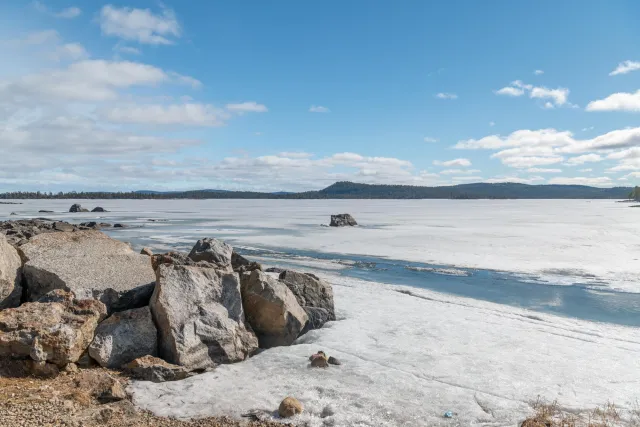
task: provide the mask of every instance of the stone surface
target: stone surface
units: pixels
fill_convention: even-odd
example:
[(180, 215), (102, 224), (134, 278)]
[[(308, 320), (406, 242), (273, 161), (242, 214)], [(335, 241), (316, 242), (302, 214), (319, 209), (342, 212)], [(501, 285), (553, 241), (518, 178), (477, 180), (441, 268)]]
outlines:
[(149, 257), (153, 256), (153, 252), (150, 248), (146, 247), (145, 247), (141, 250), (140, 254), (149, 256)]
[(103, 304), (95, 300), (77, 300), (69, 293), (62, 291), (57, 291), (54, 298), (48, 299), (56, 302), (38, 302), (26, 303), (17, 308), (7, 309), (0, 312), (0, 356), (8, 356), (16, 358), (30, 358), (37, 362), (49, 362), (61, 366), (77, 361), (91, 342), (98, 324), (107, 315)]
[(249, 261), (248, 259), (239, 254), (235, 252), (232, 252), (231, 263), (233, 271), (241, 273), (246, 272), (250, 272), (254, 270), (262, 270), (262, 265), (256, 262)]
[(19, 248), (25, 262), (23, 269), (29, 300), (36, 300), (53, 289), (62, 289), (71, 291), (80, 299), (93, 298), (102, 301), (110, 312), (119, 299), (133, 289), (155, 282), (155, 276), (148, 257), (135, 253), (129, 245), (113, 239), (98, 231), (80, 231), (71, 233), (50, 233), (37, 235)]
[(202, 267), (209, 268), (217, 268), (217, 265), (204, 261), (195, 261), (190, 258), (187, 253), (174, 251), (162, 254), (155, 254), (151, 256), (151, 261), (152, 267), (155, 271), (159, 266), (163, 264), (174, 265), (181, 265)]
[(79, 229), (72, 224), (61, 222), (56, 222), (46, 219), (31, 219), (29, 220), (17, 220), (0, 222), (0, 232), (6, 235), (7, 241), (14, 246), (19, 246), (25, 243), (31, 238), (42, 233), (46, 233), (62, 231), (75, 231)]
[(335, 313), (333, 293), (331, 285), (313, 274), (296, 272), (297, 271), (288, 270), (283, 272), (279, 275), (279, 279), (285, 283), (294, 294), (300, 305), (304, 307), (322, 308), (328, 311), (329, 315), (329, 320), (335, 320)]
[(60, 369), (57, 365), (43, 361), (35, 361), (31, 359), (27, 359), (25, 365), (27, 372), (31, 375), (42, 378), (51, 378), (55, 377), (60, 373)]
[(308, 321), (308, 316), (296, 300), (295, 296), (284, 283), (258, 270), (242, 275), (242, 300), (248, 321), (258, 337), (261, 349), (284, 345), (290, 345), (299, 335)]
[(320, 355), (316, 355), (311, 361), (311, 367), (327, 368), (328, 366), (328, 362), (326, 357)]
[(214, 238), (206, 238), (197, 241), (189, 254), (189, 258), (195, 261), (205, 261), (222, 268), (231, 267), (232, 257), (233, 250), (231, 246), (221, 241)]
[(259, 347), (256, 337), (245, 321), (239, 280), (237, 274), (224, 272), (210, 268), (162, 264), (158, 267), (156, 286), (150, 304), (159, 332), (160, 345), (159, 350), (160, 356), (168, 362), (192, 369), (205, 369), (220, 363), (236, 362), (243, 360)]
[(189, 371), (185, 368), (181, 366), (171, 364), (157, 357), (149, 356), (145, 356), (134, 360), (123, 367), (126, 373), (134, 378), (139, 380), (156, 382), (175, 381), (183, 379), (189, 376)]
[(22, 278), (22, 263), (19, 255), (15, 248), (10, 245), (3, 234), (0, 234), (0, 310), (6, 308), (17, 307), (20, 303), (22, 292), (21, 280)]
[(305, 306), (303, 308), (309, 319), (305, 327), (301, 333), (301, 335), (311, 330), (318, 329), (322, 328), (327, 321), (335, 320), (335, 317), (331, 316), (328, 310), (322, 308), (318, 308)]
[(103, 367), (117, 369), (137, 358), (147, 355), (157, 356), (157, 331), (148, 306), (141, 308), (115, 313), (98, 325), (95, 332), (95, 336), (88, 350), (90, 356)]
[(70, 207), (69, 211), (70, 213), (87, 212), (88, 212), (88, 209), (84, 209), (80, 204), (74, 204)]
[(330, 356), (327, 361), (328, 361), (329, 364), (334, 365), (341, 365), (342, 363), (336, 358), (332, 356)]
[(112, 376), (108, 372), (98, 369), (83, 371), (75, 381), (78, 388), (87, 391), (99, 401), (103, 403), (122, 400), (127, 398), (127, 395), (121, 382)]
[(101, 207), (96, 207), (90, 212), (108, 212), (108, 211)]
[(346, 213), (342, 214), (331, 215), (331, 219), (330, 226), (334, 227), (355, 226), (358, 224), (350, 214)]
[(303, 412), (303, 406), (300, 401), (293, 397), (286, 397), (281, 403), (279, 407), (278, 412), (279, 416), (283, 418), (289, 418), (294, 416)]
[(277, 267), (270, 267), (266, 269), (265, 272), (273, 273), (277, 273), (279, 274), (287, 270)]

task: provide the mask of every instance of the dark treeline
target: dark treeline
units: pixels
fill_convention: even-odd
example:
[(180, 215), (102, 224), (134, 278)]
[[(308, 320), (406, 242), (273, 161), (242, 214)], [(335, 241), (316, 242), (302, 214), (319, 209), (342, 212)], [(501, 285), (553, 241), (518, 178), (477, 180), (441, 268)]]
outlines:
[(125, 192), (61, 192), (57, 193), (37, 192), (9, 192), (0, 194), (0, 199), (622, 199), (627, 198), (634, 189), (630, 187), (601, 188), (576, 185), (531, 185), (512, 183), (480, 183), (435, 187), (425, 187), (402, 185), (373, 185), (348, 182), (338, 182), (322, 190), (294, 193), (269, 193), (242, 191), (201, 190), (177, 192), (157, 192), (147, 191)]

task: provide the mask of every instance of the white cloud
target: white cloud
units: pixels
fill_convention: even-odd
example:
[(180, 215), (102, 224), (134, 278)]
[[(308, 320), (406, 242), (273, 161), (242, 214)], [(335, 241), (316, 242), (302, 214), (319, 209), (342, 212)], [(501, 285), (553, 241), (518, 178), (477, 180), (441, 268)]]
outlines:
[(453, 160), (445, 161), (440, 161), (436, 160), (432, 162), (434, 165), (450, 167), (454, 166), (461, 167), (467, 167), (472, 165), (471, 161), (465, 158), (458, 158)]
[(282, 152), (278, 154), (278, 156), (283, 157), (295, 159), (301, 159), (313, 157), (313, 154), (304, 152)]
[(612, 184), (612, 180), (608, 177), (556, 177), (549, 180), (549, 184), (570, 185), (602, 186), (608, 186)]
[(142, 53), (139, 49), (134, 47), (128, 46), (120, 46), (118, 45), (114, 47), (114, 51), (124, 54), (139, 55)]
[(586, 111), (619, 111), (640, 112), (640, 90), (633, 93), (629, 93), (621, 92), (610, 95), (603, 99), (589, 102), (586, 108)]
[(0, 42), (0, 46), (18, 48), (16, 47), (31, 46), (40, 45), (50, 43), (55, 43), (60, 40), (60, 36), (58, 32), (54, 30), (44, 30), (42, 31), (34, 32), (29, 34), (23, 38), (1, 41)]
[(446, 93), (441, 92), (434, 95), (437, 97), (435, 98), (444, 99), (454, 100), (458, 98), (458, 95), (454, 93)]
[(46, 71), (39, 74), (26, 75), (13, 81), (0, 82), (0, 95), (6, 100), (11, 100), (15, 102), (38, 102), (56, 100), (81, 101), (101, 101), (118, 99), (118, 90), (136, 86), (152, 86), (167, 82), (182, 83), (181, 76), (174, 74), (169, 74), (158, 68), (147, 64), (125, 61), (84, 60), (72, 64), (64, 69)]
[(504, 95), (517, 97), (522, 95), (524, 94), (524, 90), (520, 88), (516, 87), (507, 86), (500, 89), (495, 92), (496, 94), (500, 95)]
[(100, 12), (100, 24), (103, 34), (118, 37), (126, 40), (130, 40), (145, 44), (162, 45), (175, 44), (174, 38), (178, 38), (181, 34), (181, 29), (174, 12), (164, 7), (161, 14), (154, 14), (150, 9), (138, 9), (125, 7), (119, 8), (112, 5), (105, 5)]
[(543, 108), (553, 108), (557, 106), (562, 106), (566, 104), (569, 106), (573, 106), (572, 104), (568, 104), (569, 89), (565, 88), (550, 89), (546, 87), (542, 86), (537, 87), (529, 84), (526, 84), (519, 80), (515, 80), (509, 85), (494, 92), (498, 95), (505, 95), (514, 97), (518, 97), (528, 92), (530, 98), (545, 100), (551, 100), (543, 103)]
[(102, 116), (107, 120), (117, 123), (130, 123), (154, 125), (174, 125), (197, 126), (222, 126), (229, 117), (230, 114), (221, 109), (216, 108), (211, 105), (188, 103), (190, 104), (172, 105), (134, 105), (110, 108), (102, 112)]
[(173, 72), (168, 72), (169, 76), (175, 81), (180, 84), (186, 85), (190, 86), (195, 89), (202, 87), (202, 83), (198, 80), (190, 76), (183, 75)]
[(626, 74), (630, 72), (635, 71), (640, 69), (640, 62), (627, 60), (621, 63), (619, 63), (615, 70), (608, 74), (611, 76), (622, 74)]
[(268, 110), (266, 106), (262, 104), (259, 104), (253, 101), (245, 102), (228, 104), (224, 107), (229, 111), (240, 114), (248, 112), (259, 112), (257, 113), (267, 112)]
[(318, 113), (329, 113), (330, 111), (330, 109), (326, 107), (317, 105), (313, 105), (309, 107), (309, 112)]
[(49, 54), (50, 58), (56, 61), (72, 60), (73, 61), (89, 57), (88, 53), (83, 46), (79, 43), (68, 43), (63, 45), (57, 46), (54, 51)]
[(544, 71), (539, 69), (538, 69), (534, 71), (534, 75), (540, 75), (544, 74)]
[(479, 173), (482, 171), (475, 169), (466, 170), (460, 169), (448, 169), (440, 172), (441, 175), (459, 175), (474, 174)]
[(586, 168), (585, 169), (581, 169), (578, 171), (584, 173), (591, 172), (594, 170), (590, 168)]
[(439, 142), (437, 138), (429, 137), (424, 137), (424, 142), (431, 143)]
[(527, 169), (527, 172), (532, 173), (561, 173), (562, 171), (561, 169), (547, 168), (531, 168)]
[(51, 11), (45, 4), (39, 1), (34, 1), (32, 4), (35, 9), (40, 12), (59, 18), (68, 19), (72, 19), (77, 17), (81, 15), (81, 9), (77, 7), (70, 7), (63, 9), (58, 12)]
[(544, 181), (544, 178), (539, 176), (535, 176), (527, 178), (522, 177), (510, 176), (503, 177), (496, 177), (485, 180), (484, 182), (489, 183), (512, 183), (529, 184), (533, 184), (537, 182)]
[(582, 128), (583, 133), (584, 132), (593, 130), (595, 128), (592, 126), (590, 127), (588, 127)]
[(578, 165), (583, 164), (589, 162), (598, 162), (604, 159), (600, 156), (600, 155), (592, 153), (570, 158), (568, 159), (567, 164), (572, 165)]

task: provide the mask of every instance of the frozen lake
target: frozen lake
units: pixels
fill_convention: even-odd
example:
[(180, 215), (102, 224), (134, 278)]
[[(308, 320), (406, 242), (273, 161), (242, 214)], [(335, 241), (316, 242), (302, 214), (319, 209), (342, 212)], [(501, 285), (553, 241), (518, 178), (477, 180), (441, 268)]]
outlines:
[[(0, 205), (0, 218), (42, 217), (78, 222), (95, 220), (124, 223), (131, 228), (109, 231), (112, 236), (129, 242), (136, 248), (148, 245), (156, 250), (189, 249), (201, 237), (223, 238), (248, 256), (267, 264), (314, 271), (333, 283), (340, 320), (301, 338), (296, 346), (269, 350), (241, 364), (221, 367), (214, 372), (181, 382), (161, 385), (138, 382), (133, 388), (137, 404), (161, 414), (182, 417), (228, 414), (273, 407), (286, 394), (298, 395), (308, 409), (303, 420), (317, 426), (474, 425), (513, 425), (530, 411), (529, 403), (539, 395), (578, 412), (611, 401), (630, 410), (640, 397), (640, 288), (640, 233), (639, 210), (611, 201), (559, 200), (461, 201), (439, 200), (323, 200), (303, 201), (255, 200), (111, 200), (77, 201), (89, 209), (100, 205), (111, 212), (74, 214), (66, 213), (73, 200), (28, 200), (19, 205)], [(306, 369), (305, 357), (321, 348), (347, 361), (342, 367), (322, 372)], [(361, 226), (343, 229), (324, 227), (332, 213), (350, 212)], [(450, 409), (457, 414), (454, 420), (442, 420), (442, 413)], [(322, 418), (321, 414), (328, 405), (336, 415)], [(40, 209), (56, 211), (41, 215)]]

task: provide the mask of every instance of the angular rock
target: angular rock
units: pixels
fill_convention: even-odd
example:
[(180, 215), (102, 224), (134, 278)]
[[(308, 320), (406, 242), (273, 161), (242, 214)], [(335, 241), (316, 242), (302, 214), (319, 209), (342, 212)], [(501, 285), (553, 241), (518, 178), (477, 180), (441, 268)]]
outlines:
[(240, 273), (249, 272), (256, 270), (262, 270), (262, 265), (256, 262), (249, 261), (248, 259), (239, 254), (232, 252), (231, 263), (233, 271)]
[(301, 273), (290, 270), (286, 270), (279, 275), (279, 279), (285, 283), (294, 294), (300, 305), (304, 307), (322, 308), (328, 311), (329, 315), (329, 320), (335, 320), (335, 313), (333, 293), (331, 285), (314, 275), (307, 273)]
[(123, 293), (119, 297), (110, 307), (111, 312), (118, 312), (126, 310), (140, 308), (146, 306), (148, 306), (155, 287), (155, 282), (153, 282), (148, 284), (139, 286)]
[(332, 356), (330, 356), (327, 361), (328, 361), (329, 364), (336, 365), (341, 365), (342, 363), (336, 358)]
[(71, 233), (50, 233), (38, 235), (19, 248), (24, 262), (23, 269), (29, 300), (36, 300), (53, 289), (61, 289), (72, 291), (78, 299), (94, 298), (102, 301), (110, 312), (119, 299), (133, 289), (155, 282), (155, 276), (148, 257), (135, 253), (129, 245), (113, 239), (98, 231), (79, 231)]
[(248, 321), (258, 337), (261, 348), (268, 348), (276, 346), (290, 345), (299, 335), (304, 328), (308, 320), (307, 315), (297, 301), (294, 295), (284, 283), (256, 269), (251, 274), (245, 273), (242, 277), (242, 300)]
[(185, 368), (181, 366), (171, 364), (159, 358), (151, 356), (144, 356), (126, 364), (123, 368), (129, 375), (136, 379), (146, 381), (158, 382), (175, 381), (184, 379), (189, 375), (189, 371)]
[(25, 367), (28, 373), (36, 377), (47, 378), (52, 378), (56, 377), (60, 373), (60, 369), (57, 365), (43, 361), (38, 362), (30, 359), (26, 361)]
[(171, 363), (183, 366), (189, 369), (206, 369), (220, 363), (229, 363), (243, 360), (258, 348), (257, 338), (245, 322), (239, 279), (236, 274), (208, 268), (162, 264), (158, 267), (156, 286), (150, 304), (159, 333), (160, 346), (159, 351), (161, 357)]
[(95, 300), (78, 300), (68, 293), (59, 290), (56, 296), (48, 299), (56, 302), (42, 302), (26, 303), (17, 308), (7, 309), (0, 312), (0, 356), (6, 356), (25, 359), (30, 358), (37, 362), (48, 362), (61, 366), (77, 361), (91, 342), (98, 324), (107, 315), (103, 304)]
[(294, 416), (303, 412), (303, 406), (300, 401), (295, 398), (291, 397), (286, 397), (281, 403), (279, 407), (278, 412), (279, 416), (283, 418), (289, 418)]
[(287, 270), (277, 267), (270, 267), (265, 270), (265, 272), (273, 273), (277, 273), (279, 274)]
[(151, 260), (152, 268), (156, 271), (160, 265), (164, 264), (173, 265), (180, 265), (201, 267), (208, 268), (217, 268), (217, 265), (204, 261), (195, 261), (189, 258), (188, 254), (181, 252), (174, 252), (176, 251), (163, 254), (155, 254), (151, 256)]
[(344, 214), (331, 215), (331, 219), (330, 226), (334, 227), (355, 226), (358, 224), (350, 214), (346, 213)]
[(231, 267), (232, 257), (233, 250), (231, 246), (221, 241), (214, 238), (205, 238), (198, 241), (192, 249), (188, 257), (194, 261), (205, 261), (215, 265), (221, 268)]
[(140, 254), (149, 256), (149, 257), (153, 256), (153, 252), (150, 248), (146, 247), (145, 247), (141, 250)]
[(22, 292), (21, 280), (22, 262), (18, 253), (15, 248), (8, 243), (4, 235), (0, 233), (0, 310), (7, 308), (16, 307), (20, 304)]
[(335, 316), (332, 316), (329, 311), (323, 308), (310, 307), (306, 306), (303, 308), (309, 319), (305, 327), (301, 333), (301, 336), (311, 330), (318, 329), (322, 328), (323, 325), (329, 321), (335, 320)]
[(115, 369), (140, 357), (147, 355), (157, 356), (157, 331), (153, 321), (149, 307), (141, 308), (115, 313), (98, 325), (95, 332), (95, 336), (88, 350), (89, 355), (103, 367)]
[(80, 204), (74, 204), (70, 207), (69, 212), (72, 213), (85, 212), (89, 212), (88, 209), (84, 209)]

